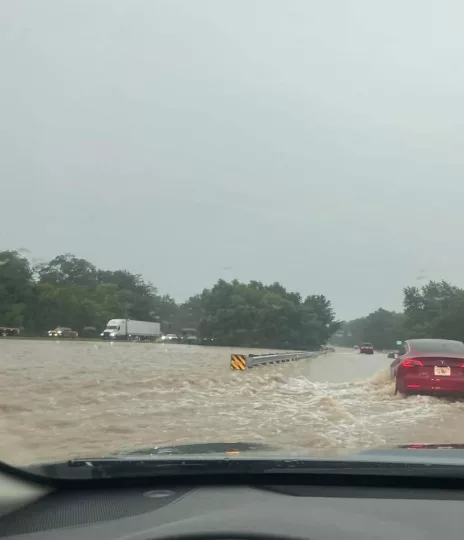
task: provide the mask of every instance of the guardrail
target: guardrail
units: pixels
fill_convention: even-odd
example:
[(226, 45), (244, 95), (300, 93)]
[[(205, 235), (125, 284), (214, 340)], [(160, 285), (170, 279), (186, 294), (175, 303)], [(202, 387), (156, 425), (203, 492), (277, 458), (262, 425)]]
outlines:
[(320, 351), (312, 352), (299, 351), (276, 353), (250, 354), (231, 354), (230, 364), (231, 370), (238, 370), (243, 371), (264, 365), (277, 364), (291, 362), (306, 358), (318, 356), (335, 350), (331, 348), (328, 348)]

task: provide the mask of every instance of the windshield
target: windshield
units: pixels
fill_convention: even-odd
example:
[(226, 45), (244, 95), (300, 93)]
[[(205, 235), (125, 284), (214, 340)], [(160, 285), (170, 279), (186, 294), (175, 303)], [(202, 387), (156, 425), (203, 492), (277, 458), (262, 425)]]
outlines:
[(1, 114), (0, 377), (0, 460), (20, 467), (35, 463), (183, 445), (191, 454), (230, 444), (228, 458), (280, 450), (327, 458), (367, 450), (413, 444), (464, 443), (464, 279), (462, 255), (464, 172), (461, 119), (464, 82), (461, 71), (464, 37), (461, 5), (362, 1), (337, 3), (273, 0), (39, 1), (4, 0), (4, 15), (0, 20)]

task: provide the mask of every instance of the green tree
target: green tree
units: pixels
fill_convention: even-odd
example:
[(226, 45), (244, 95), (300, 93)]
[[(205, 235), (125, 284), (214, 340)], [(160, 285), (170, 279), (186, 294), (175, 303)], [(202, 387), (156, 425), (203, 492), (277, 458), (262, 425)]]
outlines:
[(464, 340), (464, 290), (452, 285), (445, 281), (437, 282), (431, 281), (421, 288), (413, 287), (405, 287), (404, 292), (405, 329), (409, 338), (419, 338), (423, 337)]
[(196, 328), (202, 337), (214, 339), (214, 343), (225, 345), (316, 349), (325, 343), (338, 324), (329, 301), (323, 295), (312, 295), (303, 300), (300, 294), (288, 291), (278, 282), (266, 286), (257, 280), (248, 283), (219, 281), (210, 289), (206, 289), (179, 306), (170, 295), (160, 295), (155, 287), (138, 275), (125, 270), (100, 270), (91, 263), (70, 253), (58, 255), (48, 262), (32, 268), (26, 258), (13, 251), (2, 251), (0, 255), (0, 325), (23, 327), (30, 334), (41, 335), (57, 325), (68, 326), (80, 332), (86, 327), (91, 326), (101, 330), (110, 318), (128, 317), (133, 319), (160, 321), (164, 331), (178, 333), (184, 328)]
[(73, 254), (68, 253), (63, 255), (59, 255), (48, 263), (43, 263), (39, 265), (35, 269), (38, 275), (38, 279), (39, 283), (45, 283), (53, 285), (78, 285), (88, 287), (94, 287), (98, 284), (97, 277), (97, 270), (95, 266), (84, 259), (75, 257)]
[(4, 251), (0, 253), (0, 325), (12, 327), (22, 327), (27, 324), (28, 318), (27, 307), (31, 300), (33, 283), (32, 276), (32, 270), (27, 259), (23, 257), (16, 251)]
[(202, 306), (202, 299), (201, 295), (195, 295), (190, 298), (179, 306), (173, 324), (177, 332), (185, 328), (193, 328), (198, 330), (201, 321), (204, 316), (204, 310)]
[(381, 308), (366, 316), (342, 324), (340, 330), (340, 335), (331, 337), (334, 344), (352, 347), (363, 342), (371, 342), (377, 349), (391, 349), (395, 348), (396, 341), (406, 339), (405, 322), (405, 318), (404, 314), (390, 311)]
[(329, 301), (322, 296), (310, 296), (303, 302), (299, 293), (288, 292), (279, 282), (266, 286), (259, 282), (253, 281), (247, 284), (235, 280), (230, 283), (220, 279), (211, 290), (205, 289), (198, 300), (203, 312), (199, 327), (202, 337), (211, 338), (219, 345), (244, 346), (255, 346), (277, 348), (295, 348), (316, 349), (325, 344), (337, 324)]
[(123, 300), (124, 306), (119, 316), (139, 320), (156, 321), (160, 316), (160, 302), (157, 296), (157, 289), (150, 283), (146, 283), (140, 274), (133, 274), (125, 270), (110, 271), (106, 270), (99, 270), (97, 273), (99, 282), (102, 283), (116, 285), (121, 292)]

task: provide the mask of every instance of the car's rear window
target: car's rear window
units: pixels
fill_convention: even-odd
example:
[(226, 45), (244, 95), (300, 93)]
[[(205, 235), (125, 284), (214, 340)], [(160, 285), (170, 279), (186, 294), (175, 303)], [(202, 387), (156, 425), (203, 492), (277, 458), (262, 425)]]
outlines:
[(370, 343), (363, 343), (362, 346), (364, 347), (365, 346), (369, 347), (373, 345)]
[(464, 343), (457, 341), (426, 340), (421, 340), (419, 341), (410, 341), (411, 348), (416, 352), (423, 353), (457, 353), (464, 354)]

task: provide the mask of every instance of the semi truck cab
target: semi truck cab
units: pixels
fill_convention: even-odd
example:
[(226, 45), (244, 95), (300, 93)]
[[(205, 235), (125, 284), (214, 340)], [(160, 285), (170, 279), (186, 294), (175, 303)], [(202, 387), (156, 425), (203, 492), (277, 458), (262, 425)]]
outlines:
[(126, 319), (112, 319), (107, 323), (106, 327), (102, 333), (101, 332), (101, 336), (105, 339), (115, 339), (125, 337), (127, 333), (126, 330)]

